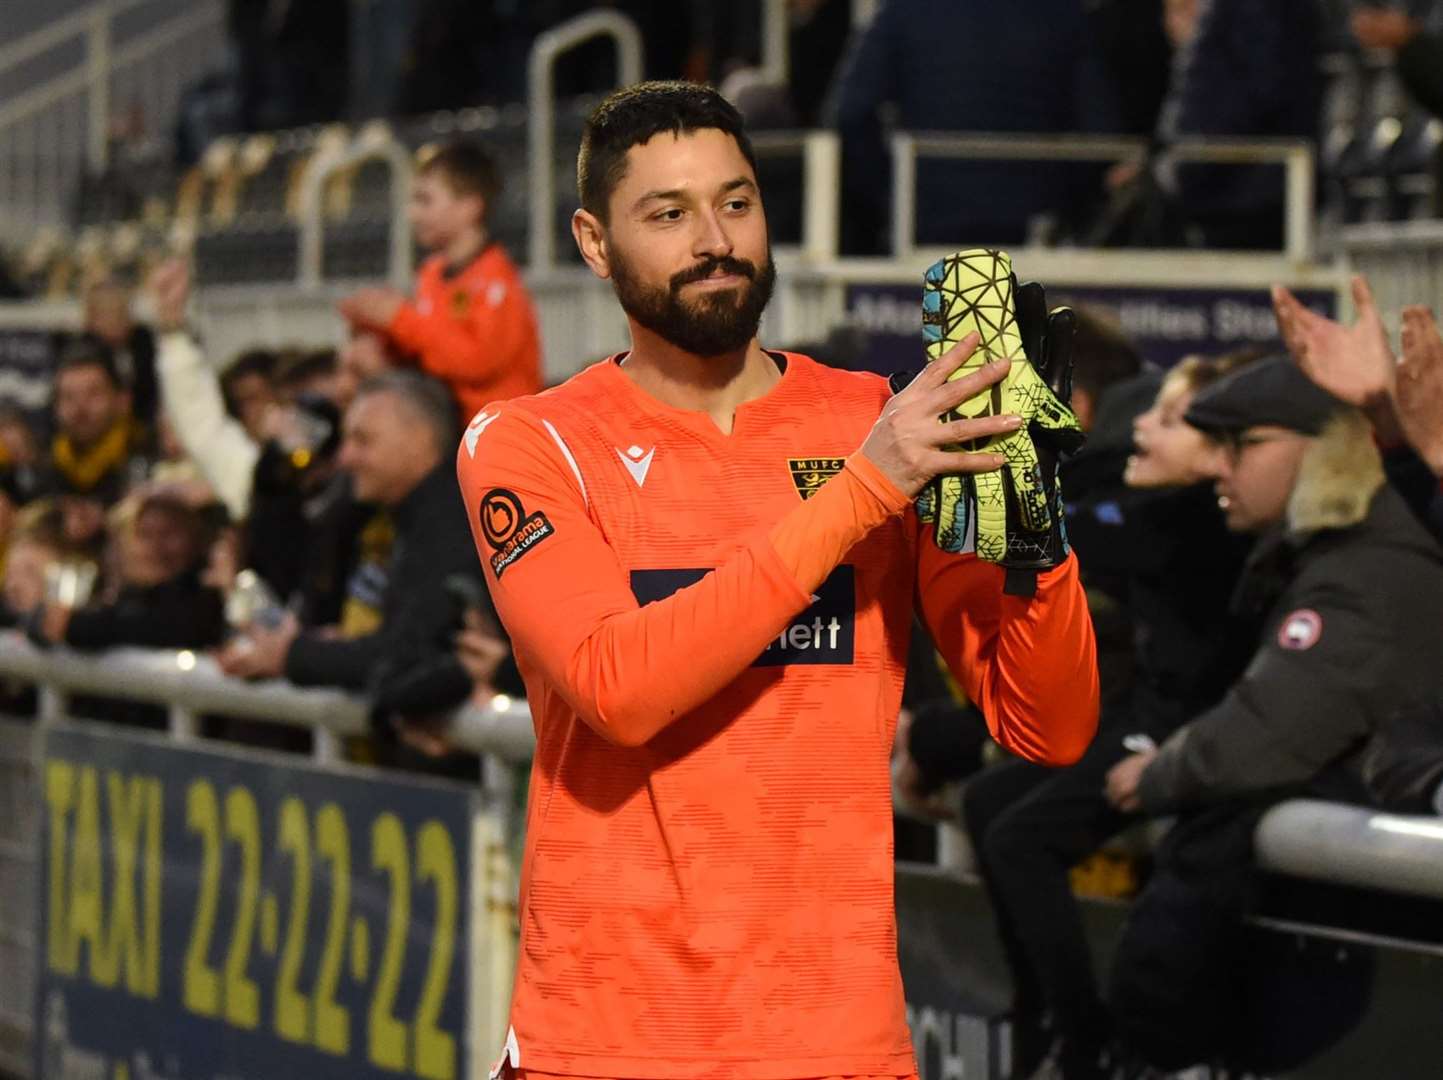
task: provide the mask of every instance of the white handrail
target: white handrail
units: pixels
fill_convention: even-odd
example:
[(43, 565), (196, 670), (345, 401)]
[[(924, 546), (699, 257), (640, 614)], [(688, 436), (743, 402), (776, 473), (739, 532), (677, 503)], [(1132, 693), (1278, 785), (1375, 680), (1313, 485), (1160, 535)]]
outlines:
[(94, 19), (101, 17), (111, 19), (153, 0), (96, 0), (87, 6), (37, 29), (18, 39), (0, 47), (0, 74), (33, 58), (86, 31)]
[(389, 165), (391, 176), (387, 279), (397, 288), (408, 289), (412, 281), (412, 249), (408, 210), (414, 167), (411, 152), (391, 133), (383, 139), (368, 138), (331, 151), (321, 150), (306, 170), (299, 207), (300, 233), (298, 249), (297, 282), (302, 288), (315, 289), (322, 283), (324, 235), (324, 193), (326, 182), (339, 170), (378, 159)]
[(840, 137), (835, 132), (826, 130), (807, 130), (795, 132), (778, 131), (759, 132), (751, 136), (752, 147), (759, 156), (801, 152), (803, 160), (802, 190), (805, 194), (803, 205), (802, 250), (807, 260), (822, 263), (835, 259), (839, 251), (841, 163)]
[(555, 238), (552, 218), (555, 200), (554, 141), (554, 68), (559, 56), (596, 36), (610, 36), (616, 44), (618, 77), (622, 86), (638, 82), (642, 76), (642, 37), (633, 20), (617, 11), (594, 11), (576, 17), (538, 36), (528, 58), (528, 157), (530, 234), (528, 239), (529, 269), (534, 273), (548, 273), (555, 265)]
[(789, 39), (790, 23), (787, 0), (762, 0), (761, 68), (766, 82), (776, 86), (785, 86), (790, 78), (789, 52)]
[(1259, 866), (1302, 878), (1443, 899), (1443, 818), (1389, 814), (1358, 806), (1302, 799), (1283, 802), (1266, 812), (1253, 833)]
[[(1149, 144), (1144, 140), (1106, 136), (1070, 135), (1018, 135), (1002, 133), (897, 132), (891, 138), (893, 178), (893, 257), (904, 258), (915, 252), (916, 202), (916, 158), (922, 156), (955, 160), (1104, 162), (1143, 157)], [(1314, 201), (1314, 152), (1312, 144), (1303, 140), (1270, 138), (1228, 139), (1187, 139), (1170, 144), (1163, 153), (1170, 161), (1215, 164), (1279, 164), (1285, 167), (1285, 254), (1297, 264), (1311, 260)]]
[[(182, 738), (194, 736), (194, 719), (202, 713), (260, 720), (310, 729), (318, 735), (318, 756), (325, 757), (335, 738), (365, 734), (369, 729), (369, 708), (364, 700), (337, 690), (298, 687), (281, 680), (251, 683), (223, 675), (210, 657), (190, 651), (118, 649), (96, 654), (85, 654), (62, 648), (41, 651), (13, 631), (0, 635), (0, 675), (40, 685), (62, 698), (76, 692), (166, 706), (171, 710), (172, 733)], [(451, 718), (449, 733), (459, 747), (513, 761), (525, 761), (530, 755), (534, 742), (528, 706), (524, 700), (499, 697), (487, 709), (463, 708)]]

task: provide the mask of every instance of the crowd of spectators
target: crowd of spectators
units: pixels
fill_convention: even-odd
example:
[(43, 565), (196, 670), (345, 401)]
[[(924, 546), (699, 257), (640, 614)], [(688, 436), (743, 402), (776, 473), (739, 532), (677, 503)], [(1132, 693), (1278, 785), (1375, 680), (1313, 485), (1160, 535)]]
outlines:
[[(1114, 326), (1081, 313), (1075, 405), (1092, 441), (1064, 470), (1069, 535), (1081, 559), (1099, 638), (1104, 708), (1098, 739), (1079, 763), (1060, 771), (996, 757), (981, 718), (914, 662), (895, 761), (899, 802), (921, 816), (956, 819), (969, 834), (1014, 982), (1015, 1076), (1102, 1077), (1129, 1055), (1169, 1068), (1209, 1059), (1244, 1068), (1289, 1068), (1287, 1055), (1261, 1060), (1227, 981), (1240, 963), (1238, 928), (1258, 892), (1248, 837), (1266, 807), (1301, 792), (1417, 813), (1443, 813), (1443, 638), (1425, 632), (1443, 603), (1443, 336), (1427, 309), (1405, 309), (1397, 358), (1365, 282), (1357, 282), (1353, 326), (1311, 312), (1283, 289), (1274, 296), (1285, 353), (1194, 357), (1165, 374), (1150, 370)], [(339, 688), (367, 697), (377, 723), (364, 753), (397, 765), (461, 770), (438, 717), (523, 687), (483, 583), (451, 462), (462, 428), (483, 403), (540, 389), (540, 339), (521, 275), (486, 227), (501, 181), (485, 153), (457, 143), (420, 166), (411, 220), (428, 253), (413, 295), (366, 287), (341, 301), (348, 336), (334, 351), (252, 349), (220, 366), (188, 324), (191, 278), (183, 262), (166, 262), (147, 281), (151, 326), (137, 325), (127, 289), (100, 281), (85, 294), (86, 327), (59, 359), (48, 413), (0, 409), (0, 621), (40, 645), (92, 649), (123, 645), (209, 650), (227, 676)], [(953, 5), (887, 0), (843, 61), (842, 0), (797, 0), (792, 35), (815, 35), (776, 114), (807, 124), (833, 118), (844, 134), (848, 247), (877, 251), (887, 230), (885, 127), (1150, 135), (1148, 155), (1108, 167), (949, 165), (919, 172), (919, 235), (1011, 243), (1036, 235), (1039, 211), (1055, 233), (1105, 242), (1250, 246), (1282, 234), (1281, 179), (1268, 169), (1220, 171), (1176, 162), (1168, 148), (1191, 135), (1313, 135), (1323, 26), (1315, 0), (1049, 0), (1045, 15), (1002, 0)], [(419, 4), (388, 109), (429, 109), (519, 96), (519, 47), (574, 6), (437, 3)], [(233, 2), (245, 125), (279, 126), (342, 114), (353, 41), (345, 3), (333, 11)], [(1074, 866), (1119, 833), (1161, 816), (1176, 816), (1102, 987), (1071, 888)], [(721, 79), (759, 61), (756, 25), (715, 5), (689, 4), (690, 21), (665, 25), (638, 4), (657, 73)], [(1349, 24), (1361, 44), (1391, 51), (1414, 93), (1431, 108), (1433, 25), (1421, 14), (1362, 6)], [(938, 42), (986, 43), (988, 64), (966, 63)], [(333, 67), (294, 76), (323, 47)], [(408, 18), (379, 1), (370, 18)], [(485, 32), (447, 33), (471, 19)]]
[[(1443, 687), (1436, 619), (1443, 597), (1443, 337), (1426, 307), (1402, 311), (1401, 356), (1395, 357), (1367, 283), (1353, 285), (1357, 320), (1349, 327), (1309, 310), (1283, 288), (1273, 296), (1286, 353), (1251, 352), (1188, 359), (1161, 377), (1080, 340), (1078, 377), (1095, 386), (1089, 447), (1067, 465), (1069, 535), (1079, 555), (1099, 640), (1104, 709), (1097, 739), (1078, 764), (1058, 771), (987, 755), (981, 719), (949, 700), (914, 701), (898, 739), (895, 779), (902, 805), (919, 816), (957, 820), (965, 829), (989, 895), (1014, 988), (1015, 1076), (1086, 1078), (1131, 1074), (1129, 1062), (1173, 1070), (1203, 1061), (1260, 1072), (1291, 1069), (1346, 1031), (1357, 1013), (1322, 1024), (1273, 1024), (1245, 991), (1249, 972), (1276, 959), (1251, 960), (1244, 922), (1266, 888), (1252, 858), (1252, 831), (1267, 808), (1288, 797), (1308, 796), (1415, 813), (1443, 813)], [(1074, 891), (1078, 867), (1111, 838), (1145, 820), (1173, 817), (1112, 957), (1106, 988), (1099, 983)], [(1338, 991), (1335, 1003), (1345, 1013), (1353, 993)]]
[[(487, 214), (499, 188), (495, 166), (478, 146), (458, 143), (437, 153), (420, 171), (411, 219), (421, 246), (434, 253), (414, 298), (380, 289), (362, 289), (340, 304), (351, 331), (337, 350), (251, 349), (220, 366), (190, 325), (191, 275), (181, 259), (158, 265), (145, 284), (150, 326), (132, 320), (132, 295), (112, 282), (99, 283), (86, 294), (85, 331), (67, 343), (56, 365), (49, 413), (0, 415), (0, 525), (7, 554), (0, 607), (5, 622), (39, 645), (91, 650), (125, 645), (213, 652), (221, 672), (244, 679), (280, 678), (362, 694), (373, 703), (377, 734), (361, 752), (379, 760), (442, 771), (474, 768), (464, 756), (453, 758), (438, 720), (468, 702), (523, 690), (485, 589), (453, 472), (462, 425), (482, 403), (539, 389), (540, 344), (530, 298), (509, 258), (488, 236)], [(155, 722), (145, 710), (91, 703), (110, 719)]]

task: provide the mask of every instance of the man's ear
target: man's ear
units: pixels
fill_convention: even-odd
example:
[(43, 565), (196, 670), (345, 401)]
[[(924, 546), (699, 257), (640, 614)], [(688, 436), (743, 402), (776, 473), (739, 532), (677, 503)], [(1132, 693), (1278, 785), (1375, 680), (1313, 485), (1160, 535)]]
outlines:
[(584, 209), (579, 209), (574, 212), (571, 224), (573, 236), (583, 259), (598, 278), (609, 279), (611, 275), (609, 251), (604, 227), (594, 214)]

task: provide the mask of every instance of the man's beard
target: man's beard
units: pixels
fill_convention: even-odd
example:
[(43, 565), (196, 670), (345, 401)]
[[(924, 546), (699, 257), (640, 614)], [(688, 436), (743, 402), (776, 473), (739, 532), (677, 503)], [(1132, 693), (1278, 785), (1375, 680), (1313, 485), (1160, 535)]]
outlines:
[[(636, 322), (675, 347), (693, 355), (711, 358), (744, 349), (757, 334), (761, 316), (771, 297), (775, 280), (775, 268), (770, 252), (760, 272), (752, 262), (727, 256), (707, 258), (691, 268), (674, 275), (665, 289), (640, 282), (622, 256), (613, 248), (611, 265), (613, 286), (622, 309)], [(719, 270), (746, 279), (742, 285), (734, 289), (717, 289), (704, 292), (695, 300), (685, 301), (680, 293), (687, 284), (704, 279)]]

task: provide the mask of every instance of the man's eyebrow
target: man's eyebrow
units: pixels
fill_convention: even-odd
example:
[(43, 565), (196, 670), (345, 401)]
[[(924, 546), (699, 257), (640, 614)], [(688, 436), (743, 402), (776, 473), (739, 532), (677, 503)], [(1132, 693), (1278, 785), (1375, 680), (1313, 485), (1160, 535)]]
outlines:
[[(651, 202), (660, 201), (679, 200), (685, 198), (687, 194), (683, 189), (652, 190), (638, 198), (634, 204), (633, 208), (638, 209)], [(754, 181), (748, 177), (740, 176), (725, 183), (720, 189), (722, 194), (727, 194), (742, 188), (746, 188), (756, 192), (757, 186)]]
[(656, 190), (648, 192), (636, 200), (634, 204), (634, 209), (638, 209), (650, 202), (681, 199), (685, 194), (682, 189), (670, 189), (668, 190)]

